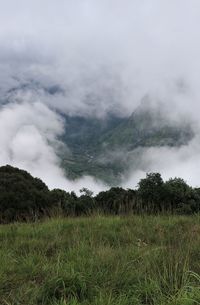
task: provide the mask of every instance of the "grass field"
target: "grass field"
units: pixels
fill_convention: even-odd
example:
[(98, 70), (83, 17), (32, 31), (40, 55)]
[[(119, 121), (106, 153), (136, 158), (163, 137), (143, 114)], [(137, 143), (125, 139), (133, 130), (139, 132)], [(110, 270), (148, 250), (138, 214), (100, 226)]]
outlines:
[(153, 217), (149, 216), (107, 217), (96, 216), (96, 217), (69, 219), (54, 219), (32, 224), (16, 224), (0, 226), (0, 305), (62, 305), (66, 304), (73, 305), (83, 304), (100, 305), (139, 305), (143, 304), (160, 305), (185, 305), (200, 304), (200, 243), (200, 216), (186, 217)]

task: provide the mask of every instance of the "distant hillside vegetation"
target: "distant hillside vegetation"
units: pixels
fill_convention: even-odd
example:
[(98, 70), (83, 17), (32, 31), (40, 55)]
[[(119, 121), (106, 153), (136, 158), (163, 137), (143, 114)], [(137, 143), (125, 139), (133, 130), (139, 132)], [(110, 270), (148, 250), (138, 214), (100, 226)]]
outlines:
[(121, 182), (121, 177), (130, 166), (131, 162), (134, 163), (133, 156), (134, 150), (140, 147), (179, 146), (186, 144), (193, 138), (193, 132), (188, 122), (177, 123), (166, 119), (160, 108), (152, 108), (147, 105), (141, 105), (129, 117), (123, 118), (108, 114), (107, 117), (101, 119), (93, 118), (74, 117), (64, 116), (65, 124), (65, 133), (61, 140), (66, 144), (68, 150), (60, 154), (62, 160), (62, 164), (68, 177), (73, 179), (85, 175), (90, 175), (98, 178), (104, 181), (110, 185), (117, 185)]

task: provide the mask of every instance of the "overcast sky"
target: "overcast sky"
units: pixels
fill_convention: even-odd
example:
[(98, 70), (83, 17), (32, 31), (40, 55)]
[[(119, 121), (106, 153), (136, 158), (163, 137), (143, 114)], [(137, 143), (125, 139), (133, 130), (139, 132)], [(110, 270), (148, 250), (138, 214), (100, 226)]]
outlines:
[[(192, 108), (187, 105), (189, 101), (195, 104), (199, 97), (200, 45), (199, 37), (200, 21), (200, 2), (196, 0), (170, 0), (166, 1), (154, 0), (100, 0), (60, 0), (56, 1), (48, 0), (14, 0), (1, 1), (0, 20), (0, 56), (2, 87), (8, 85), (8, 77), (18, 76), (21, 81), (34, 79), (44, 84), (59, 84), (64, 90), (57, 101), (46, 101), (65, 111), (75, 111), (79, 110), (97, 115), (112, 108), (114, 104), (122, 108), (123, 113), (131, 112), (145, 94), (151, 94), (155, 100), (161, 98), (169, 103), (179, 104), (180, 86), (184, 86), (185, 92), (189, 98), (183, 108)], [(88, 94), (94, 95), (93, 102), (87, 106), (87, 98)]]
[[(112, 111), (124, 116), (130, 115), (144, 96), (148, 95), (153, 103), (162, 102), (163, 107), (170, 118), (181, 120), (184, 115), (196, 122), (197, 139), (195, 143), (199, 144), (199, 136), (200, 64), (200, 0), (56, 0), (12, 0), (0, 1), (0, 100), (3, 105), (8, 100), (17, 104), (13, 106), (9, 105), (0, 107), (1, 125), (1, 130), (5, 130), (5, 134), (0, 136), (0, 163), (8, 162), (18, 165), (25, 161), (24, 167), (28, 170), (32, 169), (32, 162), (47, 153), (51, 156), (46, 167), (58, 163), (54, 149), (49, 146), (49, 137), (56, 140), (63, 128), (62, 123), (55, 110), (71, 114), (78, 114), (102, 117)], [(32, 138), (40, 142), (40, 155), (37, 148), (35, 154), (24, 156), (17, 147), (26, 146), (29, 131)], [(195, 150), (195, 160), (198, 160), (199, 147), (194, 146), (188, 148), (188, 165), (191, 161), (189, 155)], [(183, 176), (187, 178), (188, 168), (184, 171), (184, 163), (178, 166), (178, 153), (176, 150), (176, 164)], [(151, 160), (152, 170), (157, 168), (165, 173), (166, 165), (156, 164), (156, 160)], [(57, 86), (56, 94), (50, 95), (48, 89)], [(11, 116), (10, 125), (4, 118), (9, 112)], [(43, 127), (40, 121), (35, 119), (39, 112), (42, 117)], [(49, 129), (49, 117), (53, 118), (54, 123)], [(19, 132), (23, 133), (26, 128), (26, 134), (19, 138)], [(25, 120), (23, 116), (28, 116), (30, 121)], [(6, 131), (9, 136), (5, 139)], [(34, 140), (31, 145), (36, 146)], [(196, 178), (191, 183), (196, 183)]]

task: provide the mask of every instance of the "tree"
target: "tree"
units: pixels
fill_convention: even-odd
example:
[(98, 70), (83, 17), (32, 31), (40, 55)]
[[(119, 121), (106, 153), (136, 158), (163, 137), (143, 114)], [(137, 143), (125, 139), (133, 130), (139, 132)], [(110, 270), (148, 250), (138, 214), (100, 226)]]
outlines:
[(110, 190), (101, 192), (95, 197), (99, 210), (104, 212), (106, 213), (115, 214), (126, 213), (128, 209), (128, 208), (132, 206), (133, 195), (134, 190), (133, 192), (127, 191), (120, 187), (112, 187)]
[(0, 167), (0, 216), (2, 222), (19, 220), (34, 219), (43, 214), (49, 209), (51, 205), (50, 194), (48, 188), (40, 179), (32, 177), (29, 173), (23, 170), (7, 165), (7, 166)]
[(182, 209), (181, 208), (186, 210), (189, 211), (188, 207), (186, 207), (186, 206), (192, 198), (194, 194), (191, 187), (182, 179), (180, 178), (176, 178), (172, 179), (172, 178), (167, 181), (166, 181), (164, 186), (165, 194), (165, 201), (167, 206), (168, 204), (168, 209), (172, 212), (180, 211)]
[(76, 212), (79, 198), (78, 199), (77, 195), (73, 192), (70, 193), (63, 190), (57, 189), (55, 189), (51, 191), (51, 197), (52, 205), (61, 208), (62, 211), (64, 215), (69, 216), (76, 216)]
[(147, 173), (145, 178), (140, 180), (138, 184), (138, 195), (141, 200), (142, 204), (141, 208), (148, 212), (155, 212), (162, 211), (163, 203), (163, 185), (164, 183), (162, 178), (160, 174), (158, 173)]
[(93, 192), (90, 190), (84, 187), (81, 189), (80, 188), (80, 193), (84, 193), (82, 194), (85, 195), (89, 197), (92, 197), (93, 196)]

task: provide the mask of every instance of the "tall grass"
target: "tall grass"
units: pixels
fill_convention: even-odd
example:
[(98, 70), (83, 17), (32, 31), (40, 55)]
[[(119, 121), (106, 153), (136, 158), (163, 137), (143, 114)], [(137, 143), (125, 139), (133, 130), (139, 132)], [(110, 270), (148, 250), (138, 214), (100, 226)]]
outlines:
[(200, 220), (198, 216), (188, 217), (153, 217), (149, 216), (141, 217), (137, 216), (123, 217), (105, 217), (98, 216), (93, 217), (74, 219), (52, 219), (41, 223), (25, 224), (16, 224), (0, 226), (0, 304), (9, 305), (92, 305), (186, 305), (200, 304), (200, 242)]

